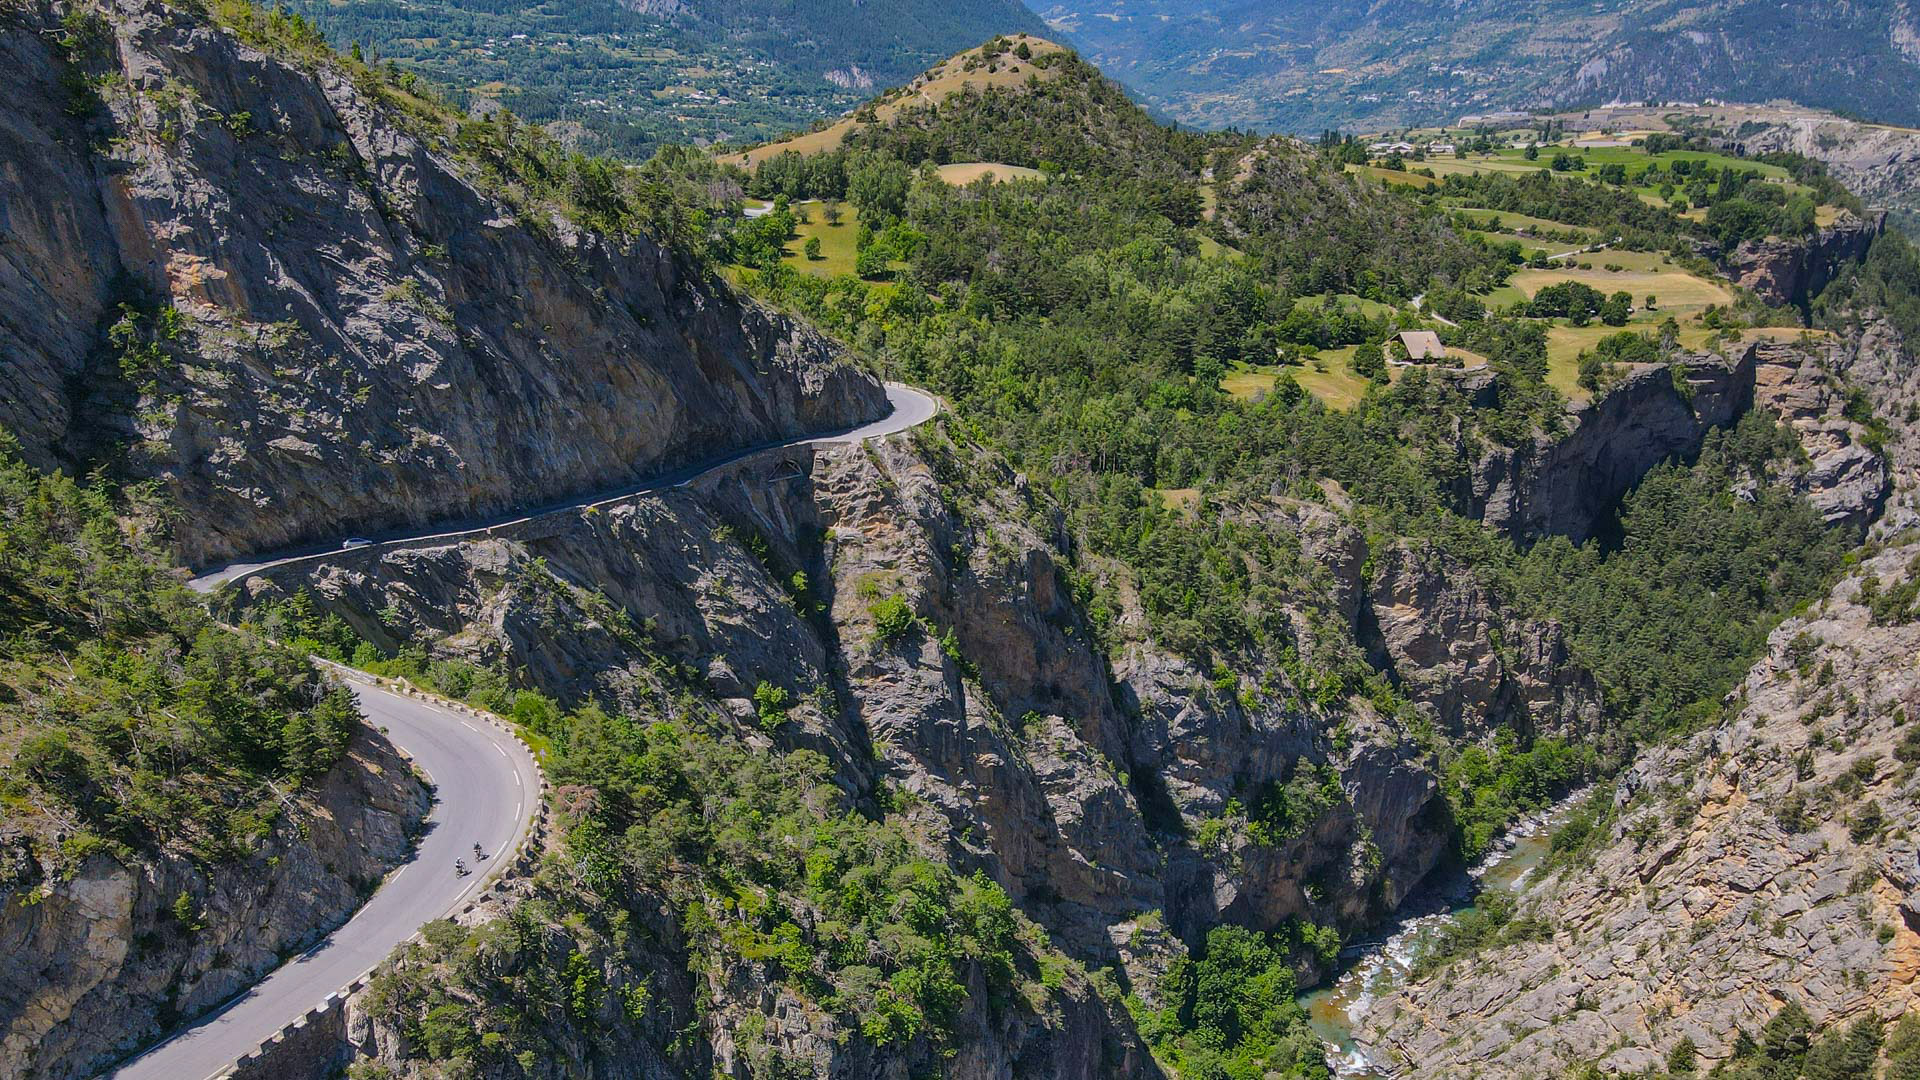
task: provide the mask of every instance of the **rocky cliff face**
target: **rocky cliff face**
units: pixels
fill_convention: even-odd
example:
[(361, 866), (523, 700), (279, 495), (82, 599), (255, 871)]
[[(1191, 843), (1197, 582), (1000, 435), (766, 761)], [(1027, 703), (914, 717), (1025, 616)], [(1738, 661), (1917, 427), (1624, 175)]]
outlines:
[(124, 0), (99, 18), (74, 17), (65, 29), (47, 8), (11, 6), (0, 18), (0, 197), (7, 239), (0, 247), (0, 421), (42, 467), (116, 460), (131, 476), (161, 479), (182, 508), (181, 555), (189, 563), (423, 521), (472, 517), (608, 485), (686, 460), (803, 432), (842, 428), (885, 412), (882, 389), (815, 333), (744, 300), (645, 239), (618, 246), (544, 211), (514, 212), (450, 146), (448, 119), (334, 60), (282, 59), (156, 3)]
[(1737, 419), (1752, 405), (1753, 355), (1749, 349), (1730, 357), (1703, 354), (1680, 357), (1672, 370), (1652, 366), (1632, 372), (1602, 396), (1571, 411), (1567, 433), (1541, 435), (1531, 444), (1495, 451), (1483, 459), (1471, 480), (1471, 503), (1475, 515), (1497, 529), (1524, 540), (1559, 534), (1580, 542), (1591, 536), (1613, 504), (1655, 465), (1671, 457), (1696, 454), (1706, 431)]
[(1844, 265), (1860, 261), (1885, 224), (1885, 211), (1871, 211), (1864, 219), (1847, 212), (1831, 225), (1819, 228), (1811, 237), (1792, 239), (1775, 237), (1745, 242), (1724, 258), (1730, 276), (1738, 284), (1751, 290), (1769, 305), (1804, 304), (1828, 284)]
[(290, 803), (252, 855), (242, 864), (208, 867), (168, 851), (128, 863), (108, 854), (91, 855), (71, 876), (49, 876), (0, 825), (0, 849), (10, 852), (0, 893), (0, 1075), (51, 1080), (87, 1077), (184, 1020), (225, 1000), (342, 922), (410, 848), (410, 835), (428, 812), (428, 794), (406, 761), (378, 734), (356, 737), (346, 757), (306, 795)]
[[(1913, 595), (1920, 550), (1911, 540), (1913, 467), (1920, 441), (1910, 425), (1897, 424), (1872, 468), (1845, 448), (1857, 444), (1857, 431), (1834, 437), (1829, 382), (1809, 382), (1791, 360), (1804, 350), (1762, 346), (1755, 394), (1798, 432), (1810, 455), (1801, 479), (1848, 474), (1856, 461), (1884, 492), (1889, 472), (1900, 481), (1874, 531), (1892, 541), (1851, 573), (1814, 610), (1775, 629), (1765, 654), (1729, 698), (1730, 719), (1707, 732), (1645, 752), (1603, 797), (1600, 830), (1584, 849), (1522, 894), (1520, 917), (1541, 920), (1545, 938), (1472, 955), (1382, 997), (1359, 1017), (1358, 1036), (1376, 1062), (1417, 1062), (1419, 1075), (1473, 1077), (1560, 1074), (1589, 1061), (1621, 1073), (1657, 1067), (1680, 1039), (1691, 1038), (1707, 1062), (1727, 1058), (1740, 1031), (1754, 1032), (1786, 1001), (1801, 1004), (1822, 1027), (1870, 1014), (1890, 1019), (1913, 1007), (1920, 956), (1920, 866), (1908, 828), (1920, 801), (1920, 686), (1910, 659), (1920, 645)], [(1880, 415), (1903, 416), (1920, 396), (1913, 365), (1890, 327), (1870, 323), (1863, 333), (1824, 346), (1821, 359), (1868, 397)], [(1853, 520), (1853, 484), (1830, 487), (1829, 520)]]
[(1852, 418), (1841, 380), (1864, 349), (1885, 363), (1902, 353), (1895, 344), (1828, 340), (1812, 347), (1765, 341), (1754, 347), (1754, 405), (1767, 411), (1794, 434), (1806, 459), (1783, 480), (1818, 510), (1827, 523), (1861, 531), (1878, 519), (1893, 488), (1893, 451), (1861, 423)]
[(1905, 581), (1918, 549), (1902, 546), (1871, 559), (1814, 613), (1783, 624), (1737, 694), (1739, 714), (1712, 731), (1644, 755), (1616, 784), (1607, 839), (1587, 861), (1556, 873), (1523, 899), (1522, 914), (1547, 920), (1549, 940), (1489, 950), (1383, 999), (1362, 1018), (1362, 1039), (1379, 1060), (1417, 1062), (1420, 1076), (1523, 1076), (1564, 1073), (1589, 1060), (1623, 1073), (1658, 1066), (1681, 1038), (1692, 1038), (1707, 1061), (1725, 1058), (1740, 1030), (1755, 1031), (1787, 1000), (1801, 1004), (1823, 1026), (1871, 1013), (1891, 1020), (1915, 1004), (1915, 976), (1920, 973), (1920, 867), (1906, 828), (1916, 812), (1914, 709), (1920, 708), (1920, 684), (1908, 659), (1920, 645), (1920, 625), (1877, 619), (1860, 591), (1864, 580)]
[[(1829, 363), (1835, 372), (1866, 393), (1874, 408), (1883, 416), (1906, 418), (1920, 401), (1920, 366), (1911, 362), (1909, 346), (1889, 322), (1869, 321), (1829, 351)], [(1874, 526), (1875, 536), (1891, 537), (1920, 524), (1920, 440), (1911, 439), (1906, 429), (1912, 425), (1895, 425), (1894, 436), (1881, 447), (1891, 476), (1891, 491), (1884, 504), (1884, 512)]]
[[(1445, 854), (1449, 815), (1425, 747), (1361, 697), (1316, 705), (1283, 667), (1250, 660), (1247, 673), (1227, 677), (1138, 639), (1106, 655), (1068, 580), (1067, 539), (1049, 503), (977, 450), (924, 431), (909, 441), (764, 454), (705, 477), (689, 488), (511, 529), (485, 542), (346, 554), (320, 567), (283, 568), (248, 582), (236, 604), (254, 610), (299, 588), (387, 648), (406, 642), (508, 671), (568, 700), (631, 701), (649, 677), (623, 626), (644, 625), (653, 649), (698, 670), (707, 694), (751, 727), (757, 685), (831, 687), (795, 708), (777, 743), (826, 754), (841, 787), (858, 794), (896, 783), (928, 807), (927, 840), (954, 866), (984, 868), (1069, 954), (1093, 967), (1119, 965), (1146, 995), (1171, 958), (1221, 920), (1268, 929), (1294, 918), (1357, 929), (1390, 910)], [(1591, 679), (1567, 660), (1555, 626), (1513, 619), (1471, 578), (1413, 551), (1393, 551), (1367, 574), (1365, 540), (1328, 506), (1276, 498), (1247, 518), (1297, 540), (1319, 585), (1292, 615), (1306, 640), (1332, 648), (1379, 624), (1379, 645), (1422, 708), (1464, 739), (1487, 738), (1496, 727), (1567, 731), (1589, 723), (1596, 707)], [(1047, 1063), (1046, 1075), (1083, 1075), (1081, 1048), (1106, 1040), (1106, 1011), (1063, 1003), (1054, 1019), (985, 1040), (968, 1075), (994, 1075), (1016, 1056)], [(831, 1029), (796, 1006), (776, 1012), (787, 1050), (832, 1063), (823, 1075), (869, 1075), (857, 1039), (829, 1053)], [(712, 1044), (723, 1058), (735, 1025), (767, 1012), (765, 993), (716, 986)], [(1263, 832), (1252, 821), (1264, 791), (1297, 791), (1304, 816)], [(876, 625), (876, 598), (901, 596), (917, 618), (909, 632), (883, 639)], [(819, 615), (797, 611), (786, 578), (803, 573)], [(1455, 632), (1480, 640), (1431, 647)], [(1123, 599), (1122, 626), (1140, 618)]]
[(1763, 408), (1795, 432), (1809, 458), (1792, 482), (1833, 522), (1861, 528), (1877, 514), (1891, 484), (1888, 468), (1869, 442), (1867, 428), (1845, 417), (1845, 398), (1829, 370), (1844, 367), (1855, 348), (1832, 340), (1798, 343), (1763, 340), (1733, 347), (1725, 354), (1682, 355), (1671, 367), (1645, 367), (1631, 372), (1602, 396), (1569, 412), (1569, 431), (1511, 449), (1500, 448), (1482, 458), (1465, 498), (1472, 512), (1493, 527), (1524, 541), (1557, 534), (1580, 542), (1594, 534), (1618, 500), (1654, 466), (1671, 458), (1689, 459), (1697, 453), (1708, 431), (1728, 425), (1753, 407)]
[(1371, 629), (1376, 633), (1377, 666), (1394, 674), (1403, 690), (1415, 701), (1428, 706), (1447, 732), (1463, 736), (1483, 727), (1506, 727), (1525, 734), (1575, 735), (1591, 731), (1600, 719), (1600, 692), (1591, 675), (1572, 660), (1559, 625), (1549, 620), (1517, 619), (1505, 612), (1468, 568), (1429, 547), (1400, 542), (1377, 559), (1369, 591)]

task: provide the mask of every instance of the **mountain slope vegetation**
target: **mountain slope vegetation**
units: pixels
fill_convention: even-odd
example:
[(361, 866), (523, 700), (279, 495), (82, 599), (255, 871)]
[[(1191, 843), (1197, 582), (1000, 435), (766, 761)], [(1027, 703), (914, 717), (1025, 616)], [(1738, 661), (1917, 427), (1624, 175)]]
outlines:
[[(1493, 179), (1420, 173), (1359, 146), (1198, 133), (1156, 123), (1071, 51), (1020, 33), (993, 37), (842, 124), (748, 150), (670, 147), (635, 168), (570, 150), (546, 129), (433, 101), (415, 76), (328, 50), (304, 17), (221, 3), (213, 20), (164, 6), (9, 9), (8, 75), (32, 117), (78, 109), (84, 130), (55, 143), (42, 123), (0, 129), (49, 163), (19, 197), (59, 203), (77, 221), (103, 203), (96, 173), (137, 202), (153, 269), (120, 258), (80, 276), (93, 305), (59, 344), (30, 335), (67, 266), (38, 240), (0, 324), (65, 371), (8, 422), (32, 427), (31, 459), (6, 482), (84, 504), (92, 491), (48, 471), (93, 466), (121, 499), (20, 560), (59, 568), (75, 533), (141, 520), (141, 497), (173, 501), (178, 531), (245, 550), (287, 517), (422, 524), (460, 504), (553, 498), (581, 469), (659, 469), (770, 437), (865, 419), (878, 402), (874, 371), (938, 392), (945, 411), (911, 433), (756, 454), (683, 484), (501, 528), (269, 567), (212, 602), (254, 638), (412, 679), (518, 725), (546, 754), (552, 830), (529, 873), (434, 922), (346, 1009), (351, 1076), (1007, 1076), (1322, 1080), (1331, 1069), (1298, 993), (1416, 894), (1496, 846), (1508, 826), (1589, 783), (1714, 727), (1770, 630), (1823, 593), (1889, 502), (1892, 415), (1846, 381), (1858, 358), (1911, 368), (1897, 327), (1911, 317), (1912, 253), (1859, 221), (1867, 258), (1801, 307), (1767, 302), (1725, 275), (1756, 240), (1782, 261), (1815, 246), (1812, 186), (1719, 158)], [(256, 768), (290, 769), (280, 713), (242, 726), (269, 743)], [(248, 194), (208, 222), (200, 195), (228, 182)], [(1637, 191), (1656, 164), (1678, 204)], [(1557, 257), (1540, 247), (1577, 236), (1590, 249)]]
[(448, 87), (469, 108), (505, 107), (538, 124), (556, 123), (578, 147), (639, 160), (666, 142), (753, 141), (838, 114), (882, 88), (903, 82), (935, 60), (996, 33), (1042, 30), (1039, 20), (1014, 0), (963, 0), (959, 3), (894, 0), (853, 4), (839, 0), (687, 2), (680, 0), (532, 0), (503, 4), (478, 4), (460, 0), (391, 0), (347, 5), (299, 0), (286, 8), (313, 19), (339, 48), (356, 48)]
[[(1785, 407), (1750, 408), (1763, 360), (1750, 321), (1799, 318), (1749, 299), (1722, 312), (1562, 288), (1536, 303), (1495, 299), (1530, 257), (1456, 208), (1475, 197), (1604, 224), (1633, 205), (1619, 258), (1652, 265), (1710, 229), (1595, 178), (1406, 189), (1348, 170), (1342, 149), (1157, 126), (1075, 56), (1016, 35), (997, 39), (839, 124), (744, 153), (663, 155), (648, 167), (707, 221), (699, 249), (750, 293), (794, 311), (886, 370), (942, 394), (951, 414), (909, 438), (742, 469), (678, 493), (433, 557), (280, 574), (228, 602), (266, 628), (336, 617), (336, 634), (300, 634), (334, 655), (412, 674), (521, 718), (551, 739), (567, 782), (566, 840), (518, 904), (476, 929), (439, 931), (372, 992), (377, 1024), (409, 1049), (381, 1060), (400, 1073), (558, 1054), (599, 1062), (619, 1048), (679, 1067), (830, 1073), (876, 1061), (1036, 1061), (1052, 1075), (1322, 1076), (1326, 1067), (1294, 992), (1434, 870), (1483, 853), (1506, 825), (1656, 743), (1711, 722), (1770, 626), (1825, 585), (1859, 534), (1802, 497), (1825, 496)], [(1647, 479), (1605, 523), (1532, 544), (1479, 517), (1491, 485), (1573, 435), (1620, 439)], [(1328, 348), (1360, 349), (1423, 326), (1483, 364), (1373, 370), (1344, 408), (1308, 389)], [(1548, 341), (1598, 322), (1613, 338), (1591, 358), (1590, 407), (1569, 411)], [(1616, 409), (1683, 425), (1670, 450), (1647, 454)], [(798, 250), (801, 232), (851, 231), (852, 267)], [(1839, 395), (1811, 361), (1788, 377), (1841, 426)], [(959, 162), (1026, 171), (959, 184), (938, 169)], [(568, 1007), (530, 1020), (514, 1000), (557, 993)], [(1749, 179), (1732, 171), (1702, 199), (1734, 202)], [(879, 872), (822, 889), (850, 861)], [(1266, 392), (1230, 389), (1257, 373)]]

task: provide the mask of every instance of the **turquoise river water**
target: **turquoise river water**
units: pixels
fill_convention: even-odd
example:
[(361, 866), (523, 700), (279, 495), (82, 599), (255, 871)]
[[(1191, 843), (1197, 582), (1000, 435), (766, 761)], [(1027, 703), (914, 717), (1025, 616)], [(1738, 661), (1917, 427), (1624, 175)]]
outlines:
[(1387, 938), (1349, 947), (1341, 956), (1342, 970), (1332, 983), (1302, 995), (1299, 1001), (1308, 1012), (1310, 1026), (1329, 1048), (1329, 1057), (1340, 1080), (1385, 1080), (1394, 1075), (1391, 1066), (1372, 1060), (1353, 1038), (1353, 1021), (1407, 976), (1424, 936), (1472, 908), (1471, 895), (1491, 889), (1523, 891), (1548, 851), (1552, 826), (1586, 794), (1581, 792), (1516, 828), (1509, 847), (1489, 855), (1468, 873), (1450, 894), (1451, 898), (1433, 904), (1441, 910), (1402, 921)]

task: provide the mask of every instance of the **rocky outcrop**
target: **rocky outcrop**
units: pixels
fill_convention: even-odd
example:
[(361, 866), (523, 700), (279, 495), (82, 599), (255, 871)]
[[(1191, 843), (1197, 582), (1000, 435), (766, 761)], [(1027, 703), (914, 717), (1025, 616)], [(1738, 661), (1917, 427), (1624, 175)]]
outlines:
[(1674, 1043), (1691, 1037), (1708, 1063), (1728, 1056), (1741, 1031), (1755, 1032), (1785, 1001), (1799, 1003), (1823, 1026), (1870, 1014), (1890, 1020), (1914, 1006), (1920, 963), (1920, 897), (1914, 840), (1904, 826), (1920, 811), (1919, 746), (1911, 718), (1920, 707), (1920, 675), (1909, 660), (1920, 647), (1920, 623), (1874, 615), (1860, 589), (1869, 578), (1891, 586), (1909, 577), (1918, 549), (1908, 546), (1880, 554), (1839, 587), (1817, 612), (1784, 623), (1735, 695), (1736, 715), (1717, 728), (1646, 754), (1616, 783), (1604, 839), (1586, 860), (1559, 871), (1525, 895), (1521, 915), (1545, 920), (1547, 940), (1490, 950), (1386, 996), (1360, 1017), (1360, 1039), (1375, 1060), (1414, 1062), (1421, 1077), (1556, 1076), (1590, 1060), (1619, 1073), (1659, 1066)]
[(1396, 541), (1374, 560), (1367, 613), (1380, 668), (1392, 674), (1404, 692), (1453, 735), (1464, 736), (1489, 729), (1508, 728), (1523, 734), (1569, 735), (1592, 731), (1601, 717), (1600, 690), (1590, 674), (1571, 659), (1561, 626), (1550, 620), (1514, 618), (1501, 608), (1472, 571), (1429, 545)]
[[(1545, 435), (1515, 448), (1497, 447), (1480, 459), (1463, 500), (1480, 520), (1524, 542), (1556, 534), (1580, 542), (1595, 534), (1619, 499), (1655, 465), (1696, 456), (1710, 430), (1730, 425), (1752, 408), (1761, 408), (1794, 432), (1808, 459), (1786, 479), (1832, 523), (1860, 529), (1874, 519), (1891, 489), (1891, 473), (1864, 425), (1848, 417), (1845, 394), (1833, 375), (1848, 365), (1861, 346), (1825, 338), (1794, 342), (1764, 339), (1730, 347), (1726, 354), (1682, 354), (1670, 366), (1644, 366), (1629, 372), (1606, 393), (1569, 411), (1567, 432)], [(1866, 346), (1884, 363), (1889, 342)]]
[[(1140, 639), (1105, 655), (1070, 581), (1069, 542), (1052, 504), (978, 450), (924, 428), (912, 440), (766, 453), (705, 475), (690, 486), (499, 530), (486, 541), (345, 553), (321, 563), (279, 568), (247, 581), (233, 602), (256, 612), (298, 587), (386, 649), (409, 643), (499, 669), (569, 701), (635, 702), (655, 656), (696, 669), (707, 694), (754, 732), (752, 694), (762, 683), (801, 689), (777, 744), (825, 754), (840, 787), (857, 795), (897, 784), (931, 815), (927, 835), (953, 865), (986, 869), (1070, 956), (1151, 976), (1221, 920), (1266, 929), (1297, 919), (1356, 930), (1391, 910), (1445, 855), (1451, 822), (1427, 748), (1404, 725), (1358, 697), (1317, 704), (1282, 665), (1254, 656), (1211, 670)], [(1396, 610), (1395, 626), (1508, 635), (1498, 654), (1433, 656), (1396, 631), (1398, 674), (1435, 691), (1422, 705), (1464, 739), (1488, 738), (1501, 725), (1566, 731), (1583, 725), (1592, 681), (1560, 652), (1556, 627), (1512, 618), (1480, 586), (1402, 552), (1368, 577), (1365, 539), (1328, 505), (1275, 498), (1234, 512), (1298, 545), (1310, 581), (1290, 614), (1305, 651), (1346, 648), (1374, 605)], [(716, 988), (714, 1049), (724, 1057), (728, 1025), (765, 1011), (742, 1006), (732, 985)], [(789, 1009), (789, 1049), (822, 1054), (825, 1017)], [(895, 595), (907, 601), (914, 625), (883, 640), (876, 626), (876, 601)], [(1271, 791), (1297, 795), (1293, 815), (1254, 826)], [(1137, 626), (1142, 618), (1117, 567), (1118, 625)], [(1087, 1030), (1054, 1028), (1059, 1046), (1086, 1045)], [(859, 1060), (857, 1038), (831, 1059)]]
[(1769, 237), (1744, 243), (1723, 258), (1729, 274), (1736, 284), (1753, 291), (1764, 303), (1775, 306), (1790, 304), (1804, 305), (1848, 264), (1863, 260), (1871, 243), (1884, 227), (1885, 212), (1872, 210), (1864, 217), (1845, 212), (1831, 225), (1820, 227), (1810, 236), (1802, 238)]
[[(1877, 415), (1903, 418), (1920, 414), (1920, 365), (1913, 362), (1906, 342), (1889, 322), (1870, 317), (1828, 351), (1832, 369), (1864, 394)], [(1891, 473), (1895, 491), (1885, 500), (1882, 516), (1873, 527), (1875, 535), (1894, 536), (1920, 524), (1920, 440), (1913, 439), (1909, 424), (1897, 425), (1881, 449)]]
[(0, 259), (0, 420), (38, 466), (115, 461), (132, 476), (159, 478), (182, 510), (176, 540), (190, 564), (361, 531), (473, 517), (613, 485), (682, 462), (799, 433), (843, 428), (885, 412), (882, 388), (815, 332), (743, 299), (646, 238), (614, 244), (533, 201), (514, 177), (487, 181), (520, 194), (517, 205), (496, 196), (446, 138), (450, 117), (381, 104), (398, 96), (374, 73), (333, 60), (283, 59), (153, 1), (122, 0), (103, 18), (63, 30), (49, 8), (16, 6), (0, 17), (0, 200), (6, 224)]
[[(6, 887), (0, 894), (0, 1075), (56, 1080), (88, 1076), (181, 1022), (225, 1000), (344, 921), (411, 846), (410, 835), (427, 813), (429, 795), (406, 761), (378, 734), (362, 733), (339, 764), (306, 794), (292, 800), (245, 862), (208, 867), (168, 850), (127, 860), (104, 852), (90, 856), (69, 876), (52, 876), (23, 854), (9, 859)], [(0, 825), (0, 843), (18, 853), (21, 849)]]
[(1845, 346), (1829, 346), (1816, 350), (1777, 342), (1763, 342), (1754, 347), (1755, 406), (1768, 412), (1793, 433), (1807, 459), (1783, 478), (1792, 490), (1806, 498), (1828, 524), (1862, 531), (1878, 517), (1892, 487), (1892, 475), (1883, 447), (1874, 442), (1867, 428), (1849, 417), (1847, 401), (1840, 387), (1822, 368), (1822, 363), (1838, 366)]
[(1697, 452), (1708, 430), (1729, 424), (1753, 404), (1753, 351), (1747, 348), (1730, 357), (1702, 354), (1682, 355), (1671, 368), (1649, 366), (1629, 373), (1604, 395), (1572, 409), (1565, 434), (1546, 434), (1515, 448), (1497, 448), (1481, 460), (1471, 480), (1469, 500), (1473, 513), (1489, 525), (1522, 541), (1558, 534), (1580, 542), (1589, 537), (1620, 498), (1652, 467), (1675, 456), (1687, 457)]

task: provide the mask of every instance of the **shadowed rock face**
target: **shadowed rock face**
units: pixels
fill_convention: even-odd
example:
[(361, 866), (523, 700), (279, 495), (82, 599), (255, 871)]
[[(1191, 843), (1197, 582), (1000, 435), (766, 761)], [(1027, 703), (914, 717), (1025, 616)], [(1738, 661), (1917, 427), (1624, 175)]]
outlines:
[[(886, 410), (882, 388), (817, 334), (741, 298), (646, 239), (617, 247), (560, 219), (523, 220), (472, 182), (469, 168), (430, 149), (333, 67), (303, 71), (156, 5), (126, 0), (97, 47), (60, 55), (49, 16), (12, 12), (0, 26), (0, 202), (8, 236), (0, 255), (0, 420), (39, 466), (117, 459), (131, 475), (160, 478), (180, 502), (180, 555), (191, 564), (348, 533), (494, 512), (600, 487), (733, 448), (873, 419)], [(143, 313), (135, 328), (158, 352), (129, 373), (107, 331), (124, 302)], [(79, 72), (115, 78), (94, 120), (76, 121), (69, 82)]]
[(1602, 397), (1570, 412), (1570, 432), (1486, 455), (1473, 476), (1471, 500), (1475, 515), (1495, 528), (1524, 541), (1559, 534), (1578, 542), (1590, 537), (1613, 505), (1654, 466), (1673, 457), (1696, 454), (1707, 431), (1734, 421), (1752, 405), (1753, 358), (1750, 349), (1731, 359), (1713, 355), (1685, 356), (1679, 361), (1687, 389), (1683, 394), (1666, 368), (1654, 367), (1631, 373)]
[(1743, 243), (1725, 259), (1735, 283), (1752, 290), (1770, 305), (1802, 304), (1823, 289), (1846, 264), (1859, 262), (1884, 225), (1885, 211), (1873, 211), (1864, 219), (1848, 212), (1832, 225), (1818, 229), (1812, 236), (1800, 239), (1769, 238)]
[(1808, 462), (1787, 479), (1833, 523), (1861, 529), (1877, 516), (1891, 483), (1883, 457), (1867, 443), (1867, 429), (1846, 417), (1844, 396), (1826, 369), (1843, 367), (1857, 345), (1826, 342), (1804, 344), (1764, 341), (1736, 347), (1732, 355), (1681, 355), (1672, 367), (1649, 366), (1629, 373), (1603, 396), (1569, 412), (1570, 431), (1512, 448), (1498, 448), (1483, 457), (1470, 481), (1469, 508), (1486, 523), (1524, 542), (1558, 534), (1579, 542), (1592, 537), (1616, 504), (1650, 469), (1672, 458), (1690, 459), (1699, 452), (1708, 431), (1734, 423), (1750, 409), (1761, 408), (1792, 430), (1808, 454)]
[[(6, 828), (0, 825), (0, 848), (9, 860), (7, 884), (0, 892), (0, 1075), (58, 1080), (86, 1077), (170, 1029), (181, 1017), (199, 1014), (243, 989), (279, 964), (282, 957), (311, 945), (355, 910), (367, 890), (410, 851), (410, 835), (427, 814), (430, 797), (407, 763), (382, 736), (369, 733), (355, 740), (341, 762), (306, 795), (289, 802), (253, 857), (210, 870), (183, 853), (169, 852), (132, 860), (129, 866), (104, 853), (89, 858), (69, 880), (40, 881), (32, 863), (19, 857)], [(171, 907), (182, 893), (191, 898), (201, 926), (182, 927)]]

